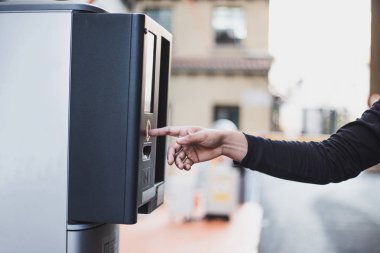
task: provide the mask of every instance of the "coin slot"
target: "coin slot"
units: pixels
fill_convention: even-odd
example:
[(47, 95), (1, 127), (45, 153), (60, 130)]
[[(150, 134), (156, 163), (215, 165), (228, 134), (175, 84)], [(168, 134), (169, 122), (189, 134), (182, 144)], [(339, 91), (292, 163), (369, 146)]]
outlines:
[(149, 160), (150, 160), (151, 154), (151, 145), (147, 145), (143, 147), (143, 159), (144, 161)]

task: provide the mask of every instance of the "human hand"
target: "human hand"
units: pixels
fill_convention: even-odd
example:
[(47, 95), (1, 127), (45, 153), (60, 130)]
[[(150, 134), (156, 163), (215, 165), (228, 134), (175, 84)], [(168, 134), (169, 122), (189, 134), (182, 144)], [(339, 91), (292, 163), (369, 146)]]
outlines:
[(222, 155), (226, 155), (235, 160), (240, 161), (243, 159), (247, 151), (247, 142), (243, 134), (236, 131), (232, 131), (209, 129), (198, 127), (168, 127), (153, 129), (149, 132), (150, 136), (163, 136), (170, 135), (168, 136), (178, 137), (175, 143), (171, 144), (169, 147), (167, 156), (168, 164), (171, 165), (174, 163), (180, 169), (190, 170), (193, 164), (213, 159)]
[(171, 144), (169, 147), (167, 155), (168, 164), (171, 165), (174, 163), (180, 169), (190, 170), (192, 165), (200, 162), (207, 161), (222, 155), (223, 132), (219, 130), (206, 129), (199, 127), (163, 127), (165, 128), (154, 129), (150, 131), (150, 136), (163, 136), (170, 135), (168, 136), (178, 137), (175, 143)]

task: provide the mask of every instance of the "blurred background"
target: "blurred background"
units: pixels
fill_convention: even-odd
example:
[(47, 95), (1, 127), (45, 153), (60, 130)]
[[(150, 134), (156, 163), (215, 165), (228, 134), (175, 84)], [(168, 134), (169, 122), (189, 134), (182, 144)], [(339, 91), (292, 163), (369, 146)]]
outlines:
[[(142, 12), (150, 16), (173, 34), (172, 66), (169, 93), (169, 125), (195, 125), (225, 129), (234, 129), (275, 139), (322, 141), (344, 124), (357, 118), (380, 92), (379, 68), (380, 62), (380, 1), (372, 0), (208, 0), (82, 0), (113, 12)], [(380, 252), (378, 243), (380, 236), (380, 175), (375, 168), (350, 181), (335, 185), (319, 186), (284, 181), (234, 166), (226, 157), (197, 166), (187, 173), (168, 166), (166, 178), (167, 183), (165, 204), (149, 216), (141, 216), (137, 225), (121, 227), (122, 253), (169, 252), (269, 252)]]

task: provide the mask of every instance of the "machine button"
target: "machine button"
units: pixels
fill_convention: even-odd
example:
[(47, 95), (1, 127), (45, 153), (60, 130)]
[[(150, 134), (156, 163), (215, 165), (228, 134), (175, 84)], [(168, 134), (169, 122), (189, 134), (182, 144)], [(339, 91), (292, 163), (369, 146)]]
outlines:
[(149, 119), (148, 120), (146, 124), (146, 130), (145, 128), (146, 132), (146, 137), (145, 135), (146, 141), (148, 141), (150, 140), (150, 136), (149, 133), (151, 129), (151, 123)]

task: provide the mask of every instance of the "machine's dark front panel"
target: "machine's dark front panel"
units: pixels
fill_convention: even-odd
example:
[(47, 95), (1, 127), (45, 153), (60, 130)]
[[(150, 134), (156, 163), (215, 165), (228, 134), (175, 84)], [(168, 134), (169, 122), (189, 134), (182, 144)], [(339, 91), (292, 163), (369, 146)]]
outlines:
[[(171, 47), (170, 41), (162, 37), (161, 40), (161, 46), (160, 69), (160, 82), (159, 97), (158, 106), (157, 127), (163, 127), (167, 125), (167, 118), (168, 96), (168, 90), (170, 71)], [(157, 137), (156, 163), (156, 167), (155, 182), (163, 182), (165, 174), (166, 154), (166, 137)]]
[[(157, 88), (155, 91), (157, 99), (155, 106), (154, 123), (156, 127), (166, 127), (167, 121), (168, 88), (170, 71), (170, 59), (171, 47), (170, 42), (158, 32), (157, 41), (157, 55), (156, 60), (157, 66), (156, 71), (157, 77), (156, 82)], [(151, 187), (154, 187), (155, 195), (152, 199), (142, 205), (139, 209), (139, 213), (149, 213), (151, 212), (163, 203), (164, 184), (166, 157), (166, 137), (160, 137), (154, 139), (153, 143), (155, 144), (155, 153), (152, 159), (155, 159), (155, 166), (151, 172), (150, 178), (151, 182)], [(142, 175), (144, 180), (145, 176), (146, 175)]]
[(155, 196), (154, 180), (156, 152), (156, 141), (154, 138), (150, 138), (149, 134), (149, 130), (156, 127), (156, 98), (157, 100), (156, 89), (158, 88), (157, 75), (157, 71), (159, 68), (159, 63), (157, 59), (159, 55), (159, 50), (157, 50), (159, 42), (156, 34), (150, 29), (149, 25), (145, 21), (144, 43), (144, 52), (143, 59), (144, 59), (142, 85), (143, 100), (141, 107), (142, 114), (140, 120), (140, 131), (144, 133), (140, 138), (139, 142), (141, 152), (139, 156), (141, 161), (139, 164), (139, 181), (138, 204), (139, 206), (147, 202)]
[[(138, 122), (139, 107), (135, 108), (134, 104), (139, 104), (139, 99), (135, 98), (132, 104), (129, 97), (136, 97), (137, 90), (130, 91), (130, 73), (135, 55), (131, 58), (131, 48), (132, 20), (131, 15), (73, 13), (71, 88), (70, 119), (69, 178), (69, 221), (74, 222), (99, 222), (120, 224), (125, 223), (134, 223), (136, 219), (136, 213), (125, 220), (125, 206), (136, 210), (136, 196), (136, 181), (130, 179), (126, 185), (126, 178), (132, 175), (126, 170), (134, 170), (137, 166), (134, 160), (128, 160), (127, 153), (131, 156), (135, 156), (132, 148), (128, 151), (128, 142), (133, 142), (128, 136), (138, 135), (138, 131), (133, 132), (137, 127), (131, 126), (130, 122)], [(126, 203), (126, 191), (130, 191), (128, 197), (131, 203)]]
[(74, 222), (92, 222), (122, 224), (136, 223), (137, 211), (148, 213), (158, 207), (163, 201), (165, 157), (165, 138), (156, 139), (149, 136), (149, 129), (166, 125), (167, 96), (170, 61), (170, 46), (171, 36), (156, 23), (142, 14), (93, 14), (73, 13), (73, 20), (70, 124), (69, 177), (69, 221)]

